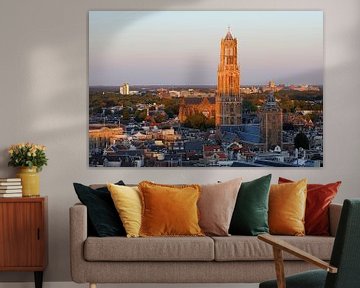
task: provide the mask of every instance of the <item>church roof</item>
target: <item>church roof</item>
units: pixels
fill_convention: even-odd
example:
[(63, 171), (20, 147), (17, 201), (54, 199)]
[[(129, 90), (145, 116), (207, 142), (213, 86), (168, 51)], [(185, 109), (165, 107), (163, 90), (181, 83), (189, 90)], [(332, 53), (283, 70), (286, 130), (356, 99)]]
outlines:
[(225, 40), (233, 40), (233, 37), (230, 31), (231, 30), (229, 30), (226, 35), (225, 38)]
[(243, 141), (253, 143), (261, 143), (260, 132), (260, 126), (257, 124), (249, 124), (243, 126), (243, 131), (239, 131), (238, 134), (239, 138)]
[[(238, 139), (239, 137), (240, 141), (242, 141), (250, 143), (261, 143), (260, 130), (260, 125), (258, 124), (245, 124), (247, 125), (231, 126), (222, 126), (221, 129), (222, 133), (224, 133), (225, 137), (232, 136), (230, 135), (236, 134)], [(229, 140), (233, 141), (237, 138), (229, 138)]]
[[(205, 100), (204, 98), (196, 97), (188, 97), (184, 98), (184, 104), (191, 105), (198, 105), (204, 101)], [(210, 104), (215, 104), (215, 97), (208, 97), (207, 100), (208, 100)]]

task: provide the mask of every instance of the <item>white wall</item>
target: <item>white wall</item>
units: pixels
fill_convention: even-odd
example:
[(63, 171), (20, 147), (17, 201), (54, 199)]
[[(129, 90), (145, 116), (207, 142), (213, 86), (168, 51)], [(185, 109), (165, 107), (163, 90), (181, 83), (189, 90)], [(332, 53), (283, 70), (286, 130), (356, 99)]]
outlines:
[[(99, 1), (0, 0), (0, 177), (13, 176), (16, 170), (7, 167), (6, 148), (11, 144), (24, 141), (34, 141), (48, 146), (49, 165), (41, 174), (41, 194), (49, 196), (49, 265), (45, 275), (45, 281), (69, 281), (68, 208), (77, 201), (71, 182), (96, 183), (123, 179), (130, 184), (145, 179), (162, 182), (197, 182), (202, 183), (228, 179), (241, 175), (250, 180), (271, 171), (275, 180), (280, 176), (292, 178), (308, 177), (311, 182), (324, 183), (340, 179), (344, 182), (336, 201), (342, 201), (345, 197), (360, 197), (360, 130), (358, 126), (360, 122), (360, 52), (360, 1), (317, 0), (290, 1), (284, 0), (223, 1), (211, 0), (162, 1), (108, 0)], [(119, 169), (88, 169), (87, 140), (88, 99), (87, 90), (87, 27), (89, 10), (119, 10), (123, 9), (170, 10), (174, 9), (187, 10), (289, 10), (324, 10), (325, 72), (324, 110), (325, 118), (325, 167), (320, 169), (251, 168), (221, 169), (216, 168), (202, 169), (154, 169), (150, 168), (138, 169), (123, 168)], [(33, 278), (29, 273), (0, 273), (0, 281), (27, 281)]]

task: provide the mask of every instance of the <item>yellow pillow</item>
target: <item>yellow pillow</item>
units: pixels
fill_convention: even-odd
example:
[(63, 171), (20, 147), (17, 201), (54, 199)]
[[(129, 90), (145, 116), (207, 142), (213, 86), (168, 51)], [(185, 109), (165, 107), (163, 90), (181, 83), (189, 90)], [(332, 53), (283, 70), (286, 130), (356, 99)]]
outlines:
[(127, 234), (127, 237), (139, 237), (139, 232), (141, 225), (141, 211), (142, 209), (140, 193), (138, 188), (136, 187), (121, 186), (112, 184), (108, 184), (107, 187), (110, 192), (116, 208)]
[(281, 184), (275, 184), (271, 185), (269, 197), (269, 228), (271, 234), (294, 235), (299, 236), (303, 236), (305, 233), (304, 223), (307, 192), (307, 179), (303, 179), (297, 182)]
[(142, 213), (142, 222), (140, 232), (140, 236), (184, 236), (189, 235), (204, 236), (198, 223), (199, 221), (197, 204), (200, 194), (200, 185), (191, 185), (177, 186), (156, 184), (151, 182), (144, 181), (139, 184), (139, 188), (141, 192), (143, 212)]

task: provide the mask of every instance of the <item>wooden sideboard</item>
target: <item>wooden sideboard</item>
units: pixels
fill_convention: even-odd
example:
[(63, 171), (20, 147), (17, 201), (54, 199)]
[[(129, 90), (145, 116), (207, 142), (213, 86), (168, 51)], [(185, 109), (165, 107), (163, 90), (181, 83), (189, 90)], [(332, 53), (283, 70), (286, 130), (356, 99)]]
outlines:
[(31, 197), (27, 198), (0, 198), (0, 271), (30, 271), (34, 272), (36, 288), (41, 288), (43, 280), (43, 272), (47, 265), (47, 259), (48, 255), (47, 250), (47, 197)]

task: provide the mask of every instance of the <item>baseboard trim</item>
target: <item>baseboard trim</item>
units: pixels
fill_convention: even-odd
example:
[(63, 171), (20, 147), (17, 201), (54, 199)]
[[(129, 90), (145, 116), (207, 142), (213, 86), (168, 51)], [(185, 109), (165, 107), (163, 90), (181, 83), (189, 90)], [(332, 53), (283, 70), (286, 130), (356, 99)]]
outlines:
[[(255, 283), (251, 284), (240, 284), (236, 283), (228, 284), (210, 283), (212, 284), (205, 283), (200, 284), (98, 284), (96, 288), (159, 288), (258, 288), (258, 284)], [(77, 284), (73, 282), (44, 282), (43, 288), (87, 288), (90, 286), (87, 284)], [(0, 282), (0, 288), (34, 288), (34, 283), (30, 282)]]

